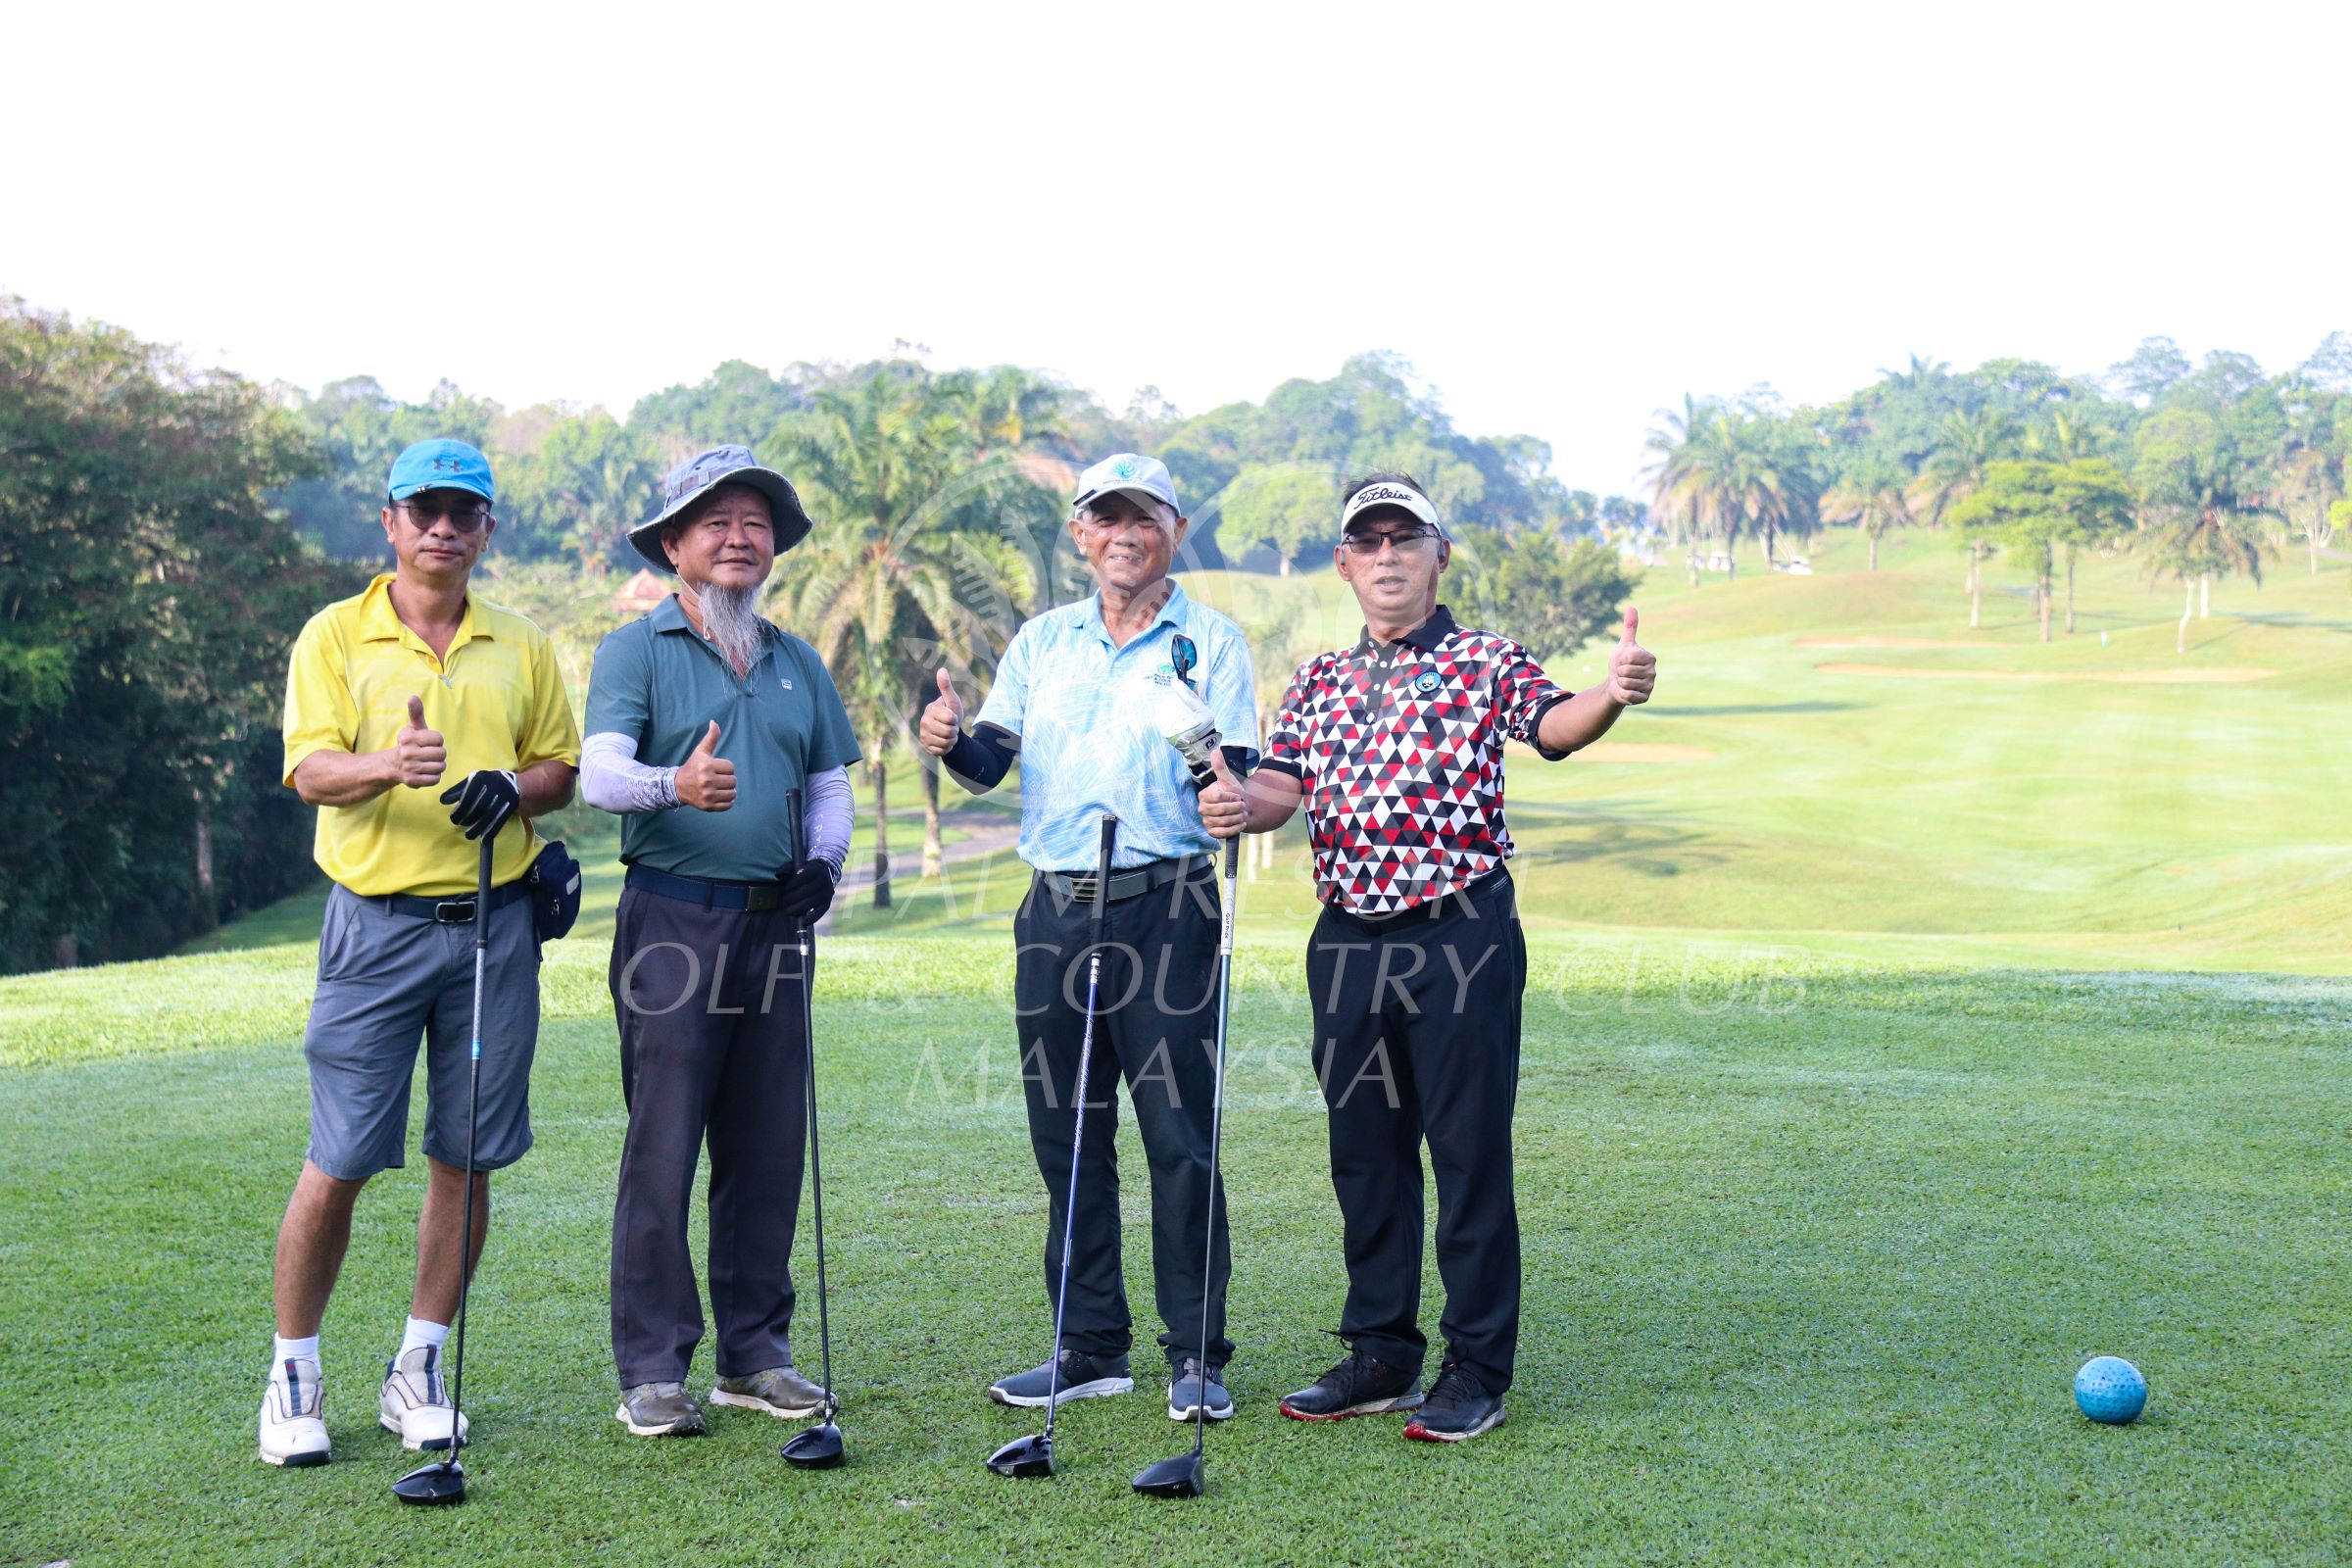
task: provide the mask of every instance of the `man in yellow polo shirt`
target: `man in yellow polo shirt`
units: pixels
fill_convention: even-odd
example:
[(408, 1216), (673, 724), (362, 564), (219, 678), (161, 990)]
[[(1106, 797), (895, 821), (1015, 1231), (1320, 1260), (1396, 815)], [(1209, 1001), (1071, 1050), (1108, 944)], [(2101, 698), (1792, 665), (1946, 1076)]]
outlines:
[[(549, 639), (530, 620), (468, 594), (468, 576), (495, 528), (489, 463), (471, 446), (439, 439), (411, 446), (392, 465), (382, 521), (397, 564), (358, 596), (327, 607), (304, 627), (291, 657), (284, 719), (285, 782), (318, 811), (314, 855), (332, 881), (306, 1041), (312, 1099), (309, 1153), (278, 1232), (274, 1279), (276, 1341), (260, 1419), (260, 1457), (279, 1466), (323, 1464), (330, 1454), (320, 1394), (318, 1336), (361, 1189), (376, 1172), (404, 1164), (410, 1087), (420, 1036), (427, 1044), (426, 1183), (409, 1322), (379, 1391), (379, 1422), (411, 1448), (450, 1446), (452, 1412), (440, 1370), (440, 1350), (459, 1300), (467, 1075), (476, 920), (491, 922), (483, 990), (472, 1234), (477, 1259), (488, 1220), (488, 1172), (516, 1160), (531, 1145), (526, 1087), (538, 1021), (538, 949), (525, 875), (540, 847), (528, 821), (571, 799), (579, 751), (578, 731)], [(517, 829), (497, 837), (489, 908), (477, 908), (478, 840), (517, 814)]]

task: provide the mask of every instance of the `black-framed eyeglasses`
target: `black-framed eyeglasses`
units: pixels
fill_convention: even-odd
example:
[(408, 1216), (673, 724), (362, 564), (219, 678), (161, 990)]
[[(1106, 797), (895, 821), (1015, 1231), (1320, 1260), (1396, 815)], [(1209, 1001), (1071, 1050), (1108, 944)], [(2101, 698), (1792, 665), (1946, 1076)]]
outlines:
[(1342, 544), (1353, 554), (1360, 556), (1375, 556), (1385, 544), (1393, 544), (1400, 553), (1419, 549), (1424, 542), (1439, 537), (1438, 530), (1425, 526), (1413, 528), (1401, 528), (1387, 532), (1369, 531), (1344, 534)]
[(439, 519), (446, 518), (455, 532), (470, 535), (482, 528), (491, 519), (491, 507), (484, 502), (432, 502), (406, 500), (394, 504), (397, 509), (406, 513), (412, 524), (420, 532), (429, 531)]

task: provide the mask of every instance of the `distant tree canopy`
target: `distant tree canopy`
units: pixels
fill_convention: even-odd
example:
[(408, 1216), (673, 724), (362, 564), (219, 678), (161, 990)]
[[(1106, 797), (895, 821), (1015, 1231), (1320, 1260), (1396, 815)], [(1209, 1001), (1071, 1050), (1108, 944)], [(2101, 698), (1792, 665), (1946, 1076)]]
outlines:
[(1016, 366), (941, 372), (906, 357), (856, 365), (795, 364), (773, 373), (737, 360), (720, 365), (704, 381), (648, 394), (622, 420), (599, 409), (547, 404), (513, 412), (443, 383), (420, 405), (393, 401), (371, 377), (354, 377), (288, 401), (318, 445), (320, 473), (288, 488), (282, 499), (297, 529), (333, 555), (374, 560), (383, 552), (377, 518), (383, 475), (400, 447), (427, 435), (456, 435), (491, 454), (500, 491), (500, 552), (520, 561), (568, 559), (626, 567), (633, 559), (620, 538), (627, 524), (657, 511), (661, 474), (690, 453), (720, 441), (747, 443), (769, 462), (824, 447), (827, 397), (854, 397), (878, 378), (956, 406), (956, 451), (975, 462), (984, 454), (1027, 453), (1076, 469), (1117, 449), (1148, 452), (1168, 462), (1195, 524), (1189, 554), (1209, 566), (1263, 549), (1268, 566), (1322, 559), (1305, 544), (1336, 531), (1339, 480), (1344, 473), (1389, 467), (1421, 474), (1449, 518), (1468, 524), (1579, 534), (1627, 525), (1640, 504), (1567, 489), (1548, 473), (1549, 447), (1532, 437), (1475, 438), (1456, 433), (1434, 394), (1413, 385), (1409, 366), (1390, 355), (1350, 359), (1332, 379), (1285, 381), (1261, 404), (1233, 404), (1186, 418), (1147, 388), (1123, 416), (1113, 416), (1087, 394)]
[[(1764, 386), (1731, 398), (1687, 398), (1650, 430), (1654, 462), (1642, 499), (1566, 489), (1540, 440), (1463, 435), (1401, 359), (1376, 354), (1189, 417), (1146, 387), (1119, 414), (1055, 379), (1013, 366), (939, 371), (908, 351), (865, 364), (720, 365), (701, 381), (650, 393), (625, 415), (561, 403), (513, 410), (445, 382), (412, 404), (360, 375), (308, 394), (192, 370), (167, 350), (0, 298), (0, 807), (17, 829), (0, 844), (0, 969), (150, 954), (308, 879), (309, 815), (277, 780), (284, 653), (305, 617), (385, 559), (381, 492), (392, 457), (412, 440), (454, 435), (491, 454), (499, 487), (497, 556), (534, 583), (596, 582), (600, 568), (635, 569), (624, 531), (658, 510), (662, 472), (704, 446), (744, 442), (798, 482), (823, 527), (771, 591), (773, 606), (826, 648), (869, 754), (868, 785), (880, 800), (899, 737), (940, 662), (983, 675), (1022, 617), (1085, 588), (1061, 525), (1077, 469), (1116, 449), (1167, 460), (1195, 523), (1187, 564), (1321, 565), (1336, 532), (1342, 480), (1369, 469), (1408, 470), (1424, 480), (1460, 542), (1448, 595), (1459, 611), (1558, 659), (1606, 629), (1637, 580), (1620, 551), (1679, 547), (1693, 580), (1750, 548), (1775, 570), (1825, 525), (1852, 522), (1872, 546), (1893, 529), (1938, 528), (1965, 554), (1972, 607), (1988, 559), (2028, 570), (2048, 635), (2062, 579), (2070, 632), (2077, 555), (2127, 550), (2183, 590), (2183, 630), (2223, 578), (2251, 577), (2292, 541), (2311, 565), (2352, 525), (2352, 335), (2333, 333), (2297, 368), (2274, 375), (2235, 352), (2192, 362), (2168, 338), (2151, 338), (2101, 377), (2068, 376), (2029, 360), (1993, 360), (1965, 372), (1918, 356), (1843, 399), (1792, 409)], [(939, 855), (937, 775), (923, 770), (927, 861)]]
[(266, 498), (321, 478), (313, 435), (260, 388), (231, 376), (192, 372), (169, 353), (113, 328), (79, 323), (0, 298), (0, 813), (12, 826), (0, 839), (0, 970), (144, 956), (309, 881), (310, 813), (279, 784), (279, 710), (287, 647), (308, 615), (364, 575), (305, 551)]
[(2338, 525), (2352, 442), (2352, 335), (2331, 332), (2298, 368), (2271, 376), (2248, 355), (2218, 350), (2196, 365), (2169, 338), (2151, 337), (2100, 378), (2071, 377), (2031, 360), (1995, 359), (1966, 372), (1916, 355), (1870, 385), (1826, 406), (1788, 409), (1764, 387), (1734, 398), (1686, 398), (1681, 409), (1661, 412), (1650, 433), (1649, 520), (1655, 534), (1686, 553), (1692, 582), (1706, 564), (1728, 565), (1744, 540), (1773, 567), (1780, 537), (1806, 537), (1824, 522), (1854, 522), (1869, 538), (1874, 568), (1881, 537), (1894, 527), (1945, 528), (1968, 557), (1968, 587), (1978, 603), (1983, 560), (1995, 551), (2029, 567), (2046, 629), (2056, 564), (2084, 548), (2135, 550), (2151, 574), (2180, 581), (2201, 608), (2217, 579), (2238, 573), (2258, 581), (2265, 555), (2300, 538), (2312, 571)]
[(1563, 539), (1553, 534), (1529, 533), (1513, 536), (1498, 529), (1456, 528), (1452, 562), (1443, 593), (1457, 615), (1466, 622), (1496, 630), (1520, 642), (1541, 662), (1566, 659), (1592, 638), (1610, 629), (1641, 579), (1640, 571), (1627, 568), (1617, 549), (1595, 538)]

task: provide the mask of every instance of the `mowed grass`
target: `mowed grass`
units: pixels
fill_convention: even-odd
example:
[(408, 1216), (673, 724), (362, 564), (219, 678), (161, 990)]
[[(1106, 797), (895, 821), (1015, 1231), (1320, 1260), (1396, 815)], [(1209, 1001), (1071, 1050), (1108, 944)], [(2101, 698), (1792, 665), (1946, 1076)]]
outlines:
[[(194, 1050), (126, 1056), (94, 1032), (0, 1076), (3, 1373), (14, 1456), (0, 1484), (0, 1557), (37, 1563), (781, 1562), (1389, 1562), (1436, 1553), (1468, 1562), (2336, 1562), (2351, 1547), (2352, 1277), (2344, 1268), (2345, 987), (2334, 980), (1877, 970), (1690, 948), (1674, 960), (1539, 934), (1516, 1145), (1528, 1269), (1522, 1365), (1509, 1427), (1458, 1451), (1406, 1444), (1388, 1420), (1303, 1428), (1273, 1407), (1331, 1359), (1344, 1277), (1291, 944), (1251, 939), (1241, 957), (1227, 1155), (1234, 1209), (1237, 1420), (1210, 1433), (1211, 1496), (1184, 1507), (1131, 1497), (1130, 1473), (1184, 1443), (1152, 1393), (1069, 1407), (1058, 1433), (1065, 1473), (1048, 1484), (997, 1479), (979, 1461), (1033, 1419), (984, 1401), (985, 1381), (1045, 1353), (1042, 1197), (1023, 1132), (1001, 939), (833, 942), (819, 996), (837, 1366), (854, 1463), (838, 1474), (795, 1474), (774, 1455), (784, 1424), (722, 1410), (706, 1442), (632, 1441), (612, 1421), (606, 1265), (621, 1113), (612, 1029), (577, 943), (555, 962), (535, 1082), (537, 1151), (497, 1182), (495, 1229), (476, 1297), (468, 1389), (479, 1422), (472, 1500), (448, 1514), (403, 1510), (383, 1487), (410, 1459), (372, 1423), (372, 1388), (405, 1307), (417, 1174), (392, 1173), (368, 1193), (325, 1338), (334, 1465), (283, 1473), (254, 1461), (252, 1426), (267, 1350), (270, 1237), (300, 1152), (307, 1102), (299, 1049), (266, 1000)], [(2132, 1429), (2096, 1429), (2072, 1410), (2071, 1370), (2096, 1352), (2131, 1355), (2154, 1381), (2151, 1413)], [(1152, 1323), (1141, 1163), (1127, 1128), (1128, 1276), (1149, 1370)], [(189, 987), (167, 963), (107, 971), (115, 989), (168, 1013)]]
[[(802, 1476), (774, 1456), (786, 1425), (723, 1410), (703, 1443), (631, 1441), (612, 1420), (606, 1267), (622, 1115), (605, 972), (618, 874), (609, 838), (588, 835), (589, 912), (546, 966), (533, 1154), (500, 1180), (469, 1355), (474, 1498), (446, 1514), (400, 1509), (383, 1487), (414, 1460), (372, 1423), (373, 1389), (406, 1304), (418, 1172), (390, 1173), (368, 1195), (325, 1340), (335, 1465), (281, 1473), (253, 1459), (272, 1236), (303, 1145), (316, 895), (287, 900), (181, 957), (0, 982), (0, 1383), (15, 1454), (0, 1475), (0, 1560), (39, 1563), (783, 1562), (2340, 1562), (2352, 1555), (2352, 1301), (2343, 805), (2352, 602), (2342, 569), (2224, 588), (2177, 660), (2171, 590), (2150, 598), (2127, 562), (2084, 569), (2082, 634), (2044, 648), (1998, 569), (1974, 634), (1945, 545), (1906, 540), (1873, 575), (1844, 544), (1816, 557), (1824, 574), (1688, 586), (1663, 569), (1640, 596), (1662, 696), (1592, 753), (1556, 767), (1514, 757), (1509, 796), (1534, 963), (1516, 1144), (1528, 1276), (1520, 1379), (1503, 1431), (1456, 1451), (1402, 1443), (1393, 1422), (1299, 1427), (1273, 1406), (1331, 1360), (1344, 1278), (1298, 960), (1311, 906), (1298, 826), (1245, 890), (1227, 1157), (1235, 1225), (1236, 1421), (1210, 1433), (1211, 1496), (1187, 1505), (1132, 1498), (1127, 1477), (1186, 1443), (1151, 1392), (1065, 1410), (1055, 1481), (1004, 1482), (979, 1461), (1034, 1421), (982, 1399), (986, 1380), (1046, 1353), (1042, 1197), (1022, 1124), (1006, 961), (1018, 865), (967, 861), (885, 910), (851, 909), (826, 947), (818, 999), (837, 1354), (853, 1465)], [(2135, 1359), (2155, 1387), (2140, 1424), (2097, 1429), (2073, 1411), (2071, 1371), (2101, 1351)], [(1355, 634), (1329, 576), (1197, 581), (1210, 602), (1295, 599), (1307, 637)], [(1140, 1371), (1153, 1354), (1143, 1168), (1131, 1126), (1120, 1133)], [(2011, 678), (2176, 669), (2269, 670), (2227, 685)], [(895, 771), (893, 842), (916, 843), (913, 776)], [(814, 1357), (812, 1272), (804, 1214), (802, 1350)], [(1442, 1295), (1432, 1263), (1422, 1318), (1434, 1335)], [(954, 811), (953, 834), (1008, 801)], [(1598, 644), (1558, 669), (1583, 684)]]
[[(1742, 934), (1854, 959), (2346, 973), (2352, 911), (2352, 727), (2341, 721), (2352, 681), (2352, 586), (2340, 562), (2309, 576), (2299, 555), (2277, 566), (2261, 587), (2233, 578), (2216, 586), (2213, 618), (2191, 623), (2186, 655), (2173, 653), (2180, 590), (2150, 585), (2134, 558), (2082, 564), (2076, 635), (2042, 644), (2019, 576), (1988, 564), (1983, 627), (1970, 629), (1960, 556), (1942, 535), (1896, 536), (1869, 573), (1859, 542), (1840, 529), (1815, 554), (1816, 576), (1764, 575), (1745, 550), (1739, 581), (1688, 586), (1678, 565), (1653, 566), (1637, 596), (1642, 640), (1659, 658), (1659, 695), (1590, 751), (1555, 766), (1515, 751), (1507, 790), (1530, 918), (1540, 925), (1602, 933)], [(1289, 601), (1305, 647), (1351, 642), (1361, 619), (1329, 572), (1281, 581), (1207, 574), (1197, 594), (1249, 616)], [(1293, 825), (1276, 879), (1255, 907), (1302, 921), (1311, 913), (1302, 832)], [(1555, 675), (1580, 688), (1606, 673), (1606, 640), (1552, 663)]]

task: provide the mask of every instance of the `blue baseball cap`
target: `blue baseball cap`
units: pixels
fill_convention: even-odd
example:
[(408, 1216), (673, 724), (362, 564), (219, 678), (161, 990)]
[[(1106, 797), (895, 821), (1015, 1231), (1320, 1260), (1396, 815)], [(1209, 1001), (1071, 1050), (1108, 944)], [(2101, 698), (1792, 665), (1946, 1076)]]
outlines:
[(1164, 505), (1181, 517), (1183, 514), (1169, 469), (1160, 460), (1131, 453), (1117, 453), (1092, 466), (1081, 475), (1072, 505), (1073, 512), (1083, 510), (1093, 501), (1112, 492), (1124, 492), (1136, 497)]
[(389, 501), (397, 503), (428, 490), (444, 488), (464, 490), (480, 496), (485, 502), (495, 502), (495, 490), (489, 462), (478, 449), (454, 439), (438, 438), (411, 444), (395, 458), (390, 470), (387, 492)]

